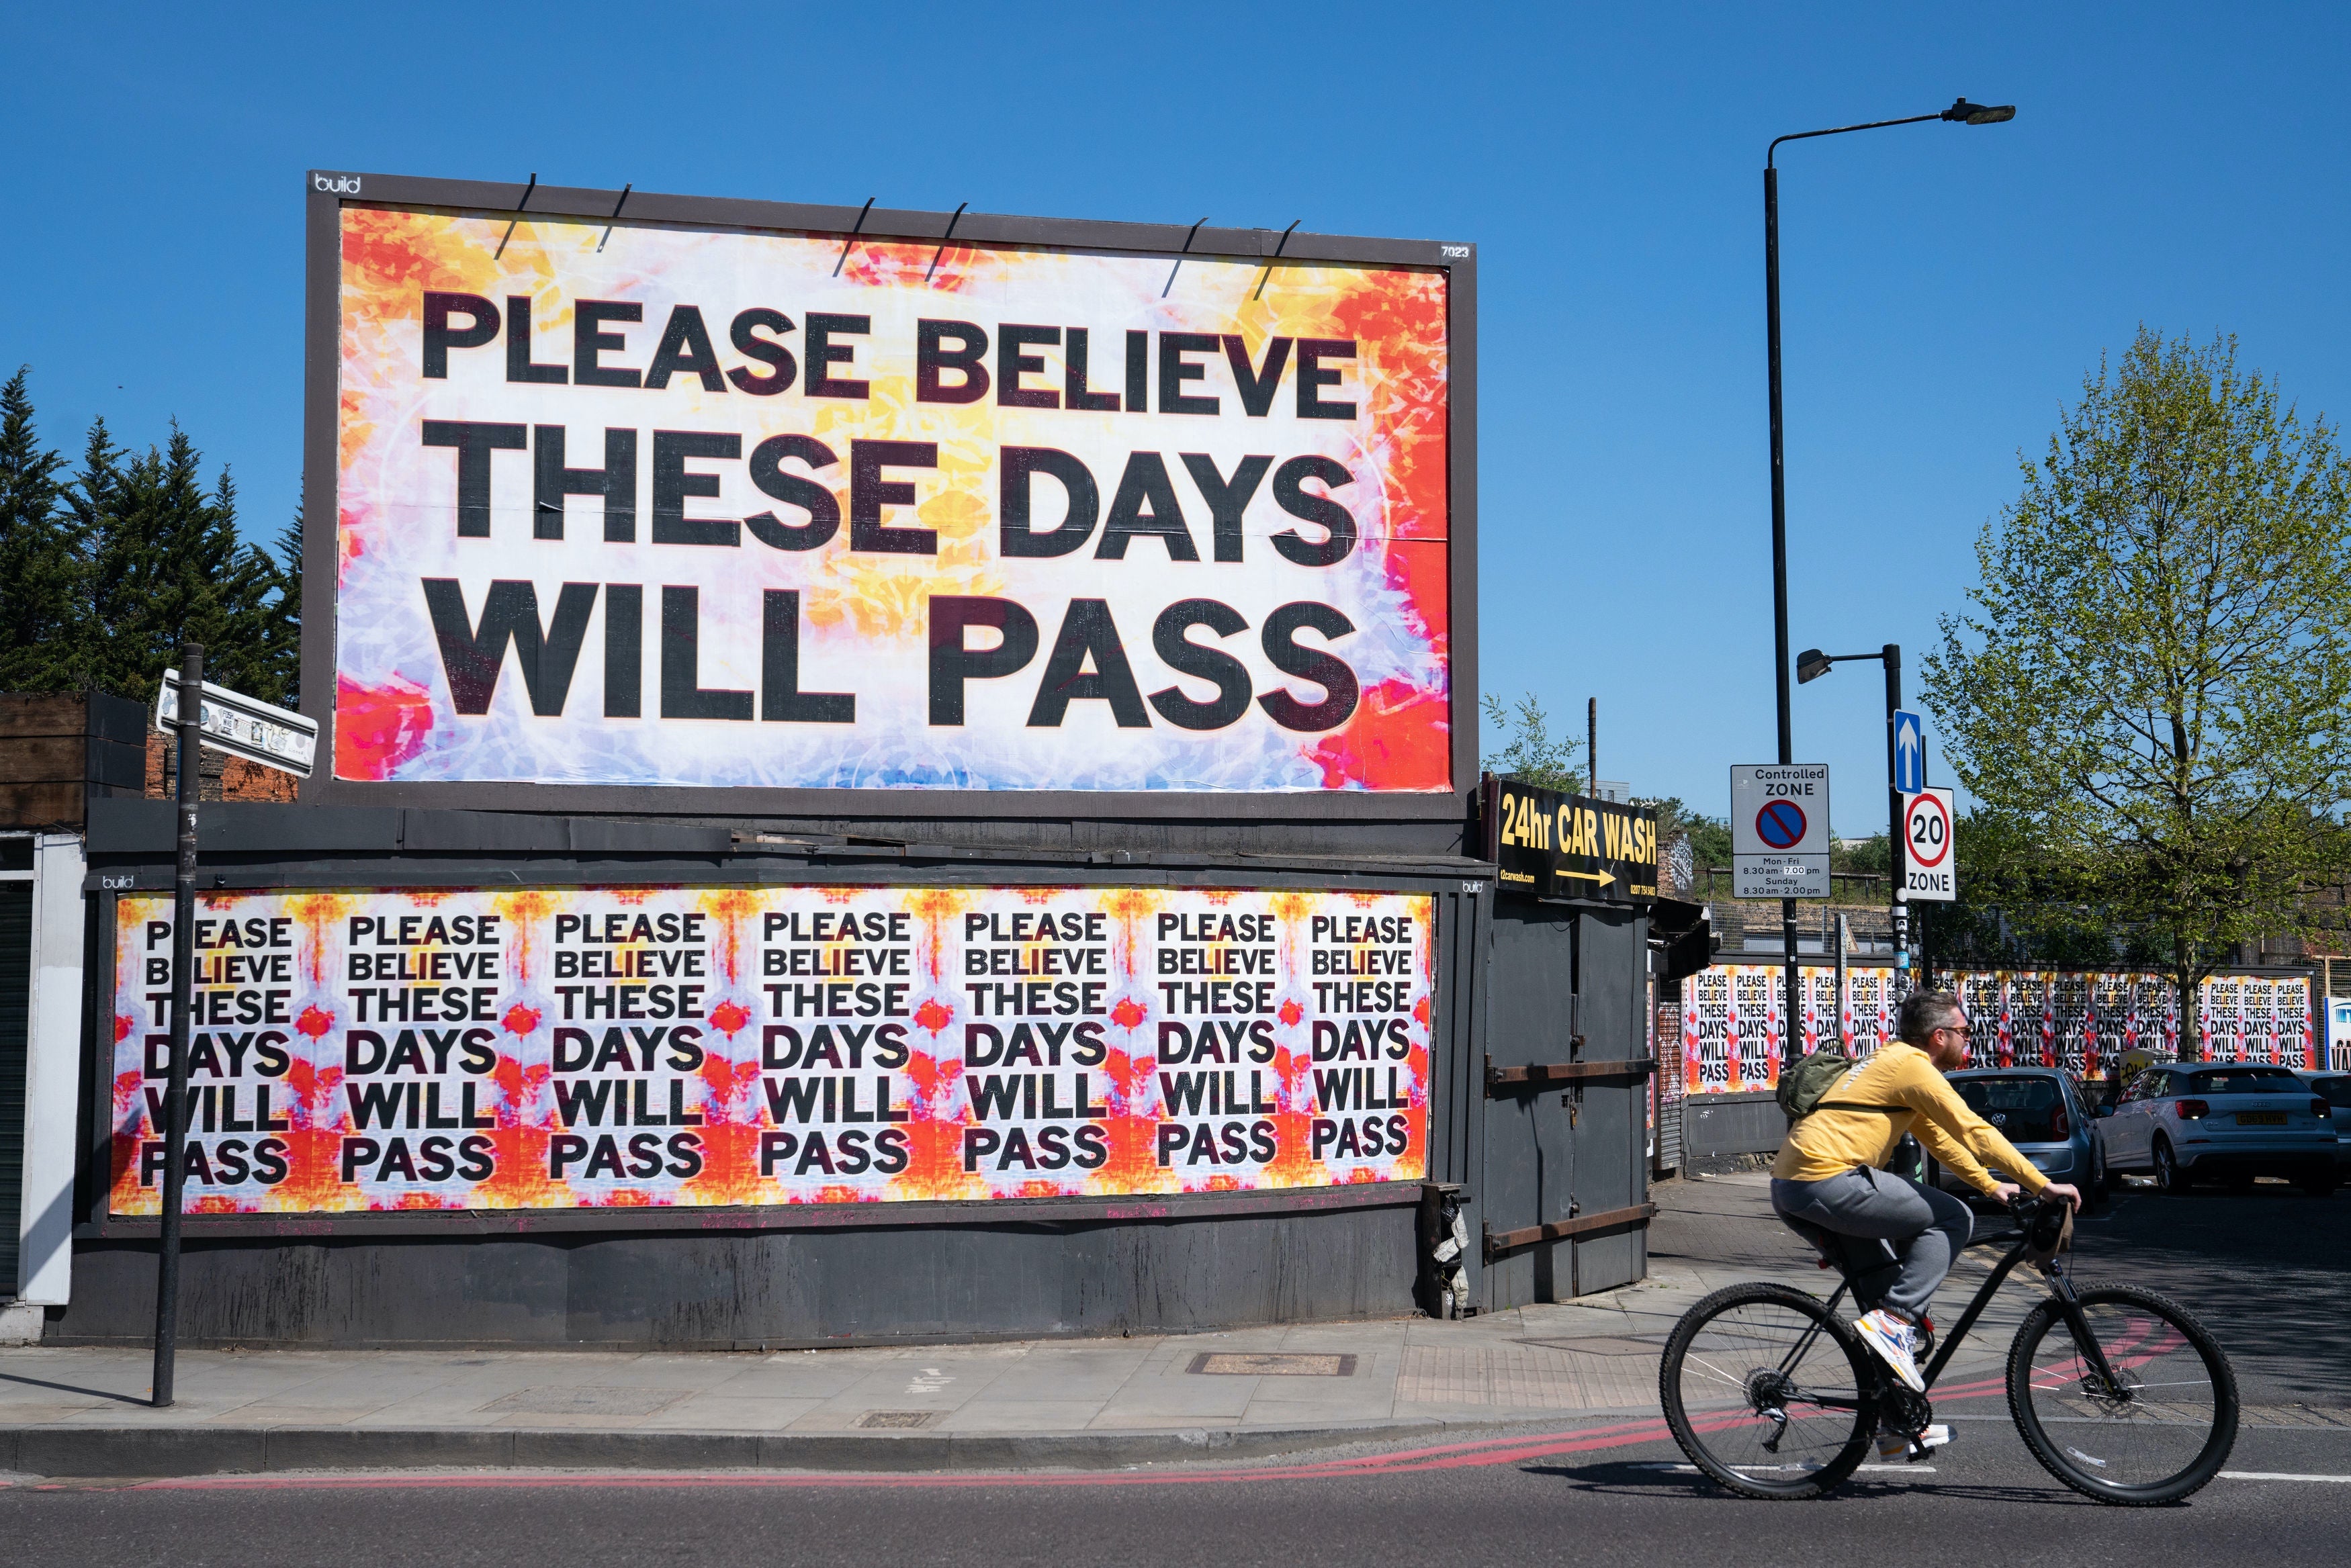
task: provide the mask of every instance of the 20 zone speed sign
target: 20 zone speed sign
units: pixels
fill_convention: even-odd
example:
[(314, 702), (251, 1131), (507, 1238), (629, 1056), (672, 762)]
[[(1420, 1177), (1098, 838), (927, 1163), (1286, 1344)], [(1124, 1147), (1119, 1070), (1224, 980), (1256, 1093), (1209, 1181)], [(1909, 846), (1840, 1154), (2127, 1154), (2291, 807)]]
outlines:
[(1910, 900), (1953, 901), (1956, 896), (1956, 865), (1951, 792), (1941, 787), (1903, 795), (1904, 849), (1906, 864), (1905, 887)]

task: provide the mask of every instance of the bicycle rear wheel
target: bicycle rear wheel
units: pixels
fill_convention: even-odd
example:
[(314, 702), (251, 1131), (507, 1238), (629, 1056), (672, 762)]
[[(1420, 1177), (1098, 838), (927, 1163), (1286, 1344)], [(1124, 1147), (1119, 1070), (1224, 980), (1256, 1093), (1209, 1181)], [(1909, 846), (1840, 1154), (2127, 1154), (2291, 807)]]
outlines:
[(2013, 1340), (2007, 1374), (2009, 1403), (2022, 1437), (2043, 1467), (2066, 1485), (2104, 1502), (2144, 1506), (2178, 1501), (2204, 1486), (2227, 1460), (2238, 1428), (2239, 1403), (2232, 1370), (2215, 1340), (2184, 1308), (2154, 1293), (2125, 1286), (2099, 1286), (2076, 1293), (2085, 1326), (2106, 1365), (2103, 1374), (2055, 1299), (2043, 1302), (2027, 1316)]
[(1876, 1372), (1866, 1349), (1816, 1298), (1788, 1287), (1757, 1282), (1727, 1287), (1693, 1306), (1670, 1334), (1660, 1369), (1660, 1400), (1676, 1440), (1693, 1465), (1728, 1489), (1751, 1498), (1779, 1501), (1818, 1497), (1845, 1480), (1865, 1457), (1876, 1427)]

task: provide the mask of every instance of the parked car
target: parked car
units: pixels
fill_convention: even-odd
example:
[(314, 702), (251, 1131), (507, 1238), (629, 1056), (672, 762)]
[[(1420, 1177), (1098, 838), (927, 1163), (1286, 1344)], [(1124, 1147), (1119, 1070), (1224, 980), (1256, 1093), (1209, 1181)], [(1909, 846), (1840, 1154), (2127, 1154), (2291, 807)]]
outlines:
[[(2100, 1201), (2105, 1190), (2108, 1168), (2098, 1122), (2092, 1114), (2090, 1103), (2070, 1074), (2057, 1067), (2020, 1067), (1962, 1069), (1948, 1075), (1950, 1084), (1968, 1106), (1999, 1130), (2050, 1179), (2077, 1185), (2089, 1203)], [(1974, 1189), (1937, 1162), (1928, 1161), (1929, 1181), (1954, 1192), (1971, 1195)]]
[(2351, 1073), (2342, 1069), (2322, 1069), (2304, 1072), (2301, 1075), (2310, 1085), (2314, 1093), (2329, 1103), (2335, 1126), (2338, 1173), (2343, 1164), (2351, 1163)]
[(2165, 1192), (2185, 1193), (2199, 1180), (2219, 1180), (2241, 1190), (2261, 1176), (2286, 1177), (2316, 1196), (2331, 1192), (2337, 1184), (2337, 1133), (2331, 1103), (2292, 1069), (2269, 1064), (2241, 1061), (2221, 1064), (2165, 1064), (2150, 1066), (2132, 1080), (2102, 1126), (2107, 1163), (2114, 1171), (2149, 1171)]

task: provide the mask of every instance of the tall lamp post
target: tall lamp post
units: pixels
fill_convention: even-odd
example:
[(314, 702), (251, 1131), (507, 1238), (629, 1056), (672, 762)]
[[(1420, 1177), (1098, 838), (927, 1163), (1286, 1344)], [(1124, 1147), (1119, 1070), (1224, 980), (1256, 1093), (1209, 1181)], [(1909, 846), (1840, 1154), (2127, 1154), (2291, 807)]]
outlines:
[(1797, 656), (1796, 670), (1798, 683), (1807, 683), (1830, 672), (1834, 663), (1875, 659), (1884, 665), (1889, 816), (1889, 907), (1894, 940), (1897, 981), (1907, 980), (1906, 844), (1901, 834), (1902, 813), (1896, 753), (1896, 715), (1901, 705), (1901, 650), (1898, 644), (1887, 643), (1877, 652), (1831, 657), (1813, 648)]
[[(1764, 180), (1767, 311), (1775, 634), (1775, 674), (1780, 763), (1793, 763), (1787, 597), (1786, 524), (1782, 431), (1782, 364), (1776, 151), (1782, 142), (1937, 120), (1976, 126), (2001, 123), (2014, 119), (2014, 106), (1978, 106), (1960, 97), (1948, 109), (1938, 113), (1790, 134), (1774, 139), (1769, 145)], [(1785, 998), (1790, 1042), (1795, 1043), (1801, 1023), (1795, 899), (1782, 899)], [(1889, 839), (1896, 835), (1896, 824), (1889, 819)]]

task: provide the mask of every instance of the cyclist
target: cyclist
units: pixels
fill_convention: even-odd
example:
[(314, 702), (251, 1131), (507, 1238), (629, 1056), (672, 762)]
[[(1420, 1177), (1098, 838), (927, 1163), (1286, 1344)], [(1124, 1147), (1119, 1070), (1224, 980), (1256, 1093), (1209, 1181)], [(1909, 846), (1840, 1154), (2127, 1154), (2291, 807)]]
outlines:
[[(1890, 1242), (1895, 1259), (1885, 1269), (1856, 1280), (1856, 1299), (1889, 1273), (1892, 1277), (1854, 1324), (1860, 1335), (1913, 1391), (1925, 1389), (1916, 1359), (1920, 1342), (1915, 1326), (1972, 1231), (1971, 1211), (1955, 1196), (1881, 1169), (1906, 1133), (1915, 1132), (1938, 1162), (1987, 1195), (2006, 1200), (2022, 1188), (2079, 1205), (2076, 1188), (2050, 1181), (2000, 1133), (1967, 1106), (1941, 1075), (1966, 1064), (1970, 1024), (1956, 997), (1948, 992), (1920, 991), (1905, 998), (1898, 1015), (1898, 1039), (1847, 1071), (1826, 1091), (1813, 1111), (1794, 1123), (1773, 1167), (1771, 1196), (1776, 1213), (1829, 1256), (1839, 1235)], [(2003, 1182), (1986, 1168), (1989, 1164), (2016, 1179)]]

